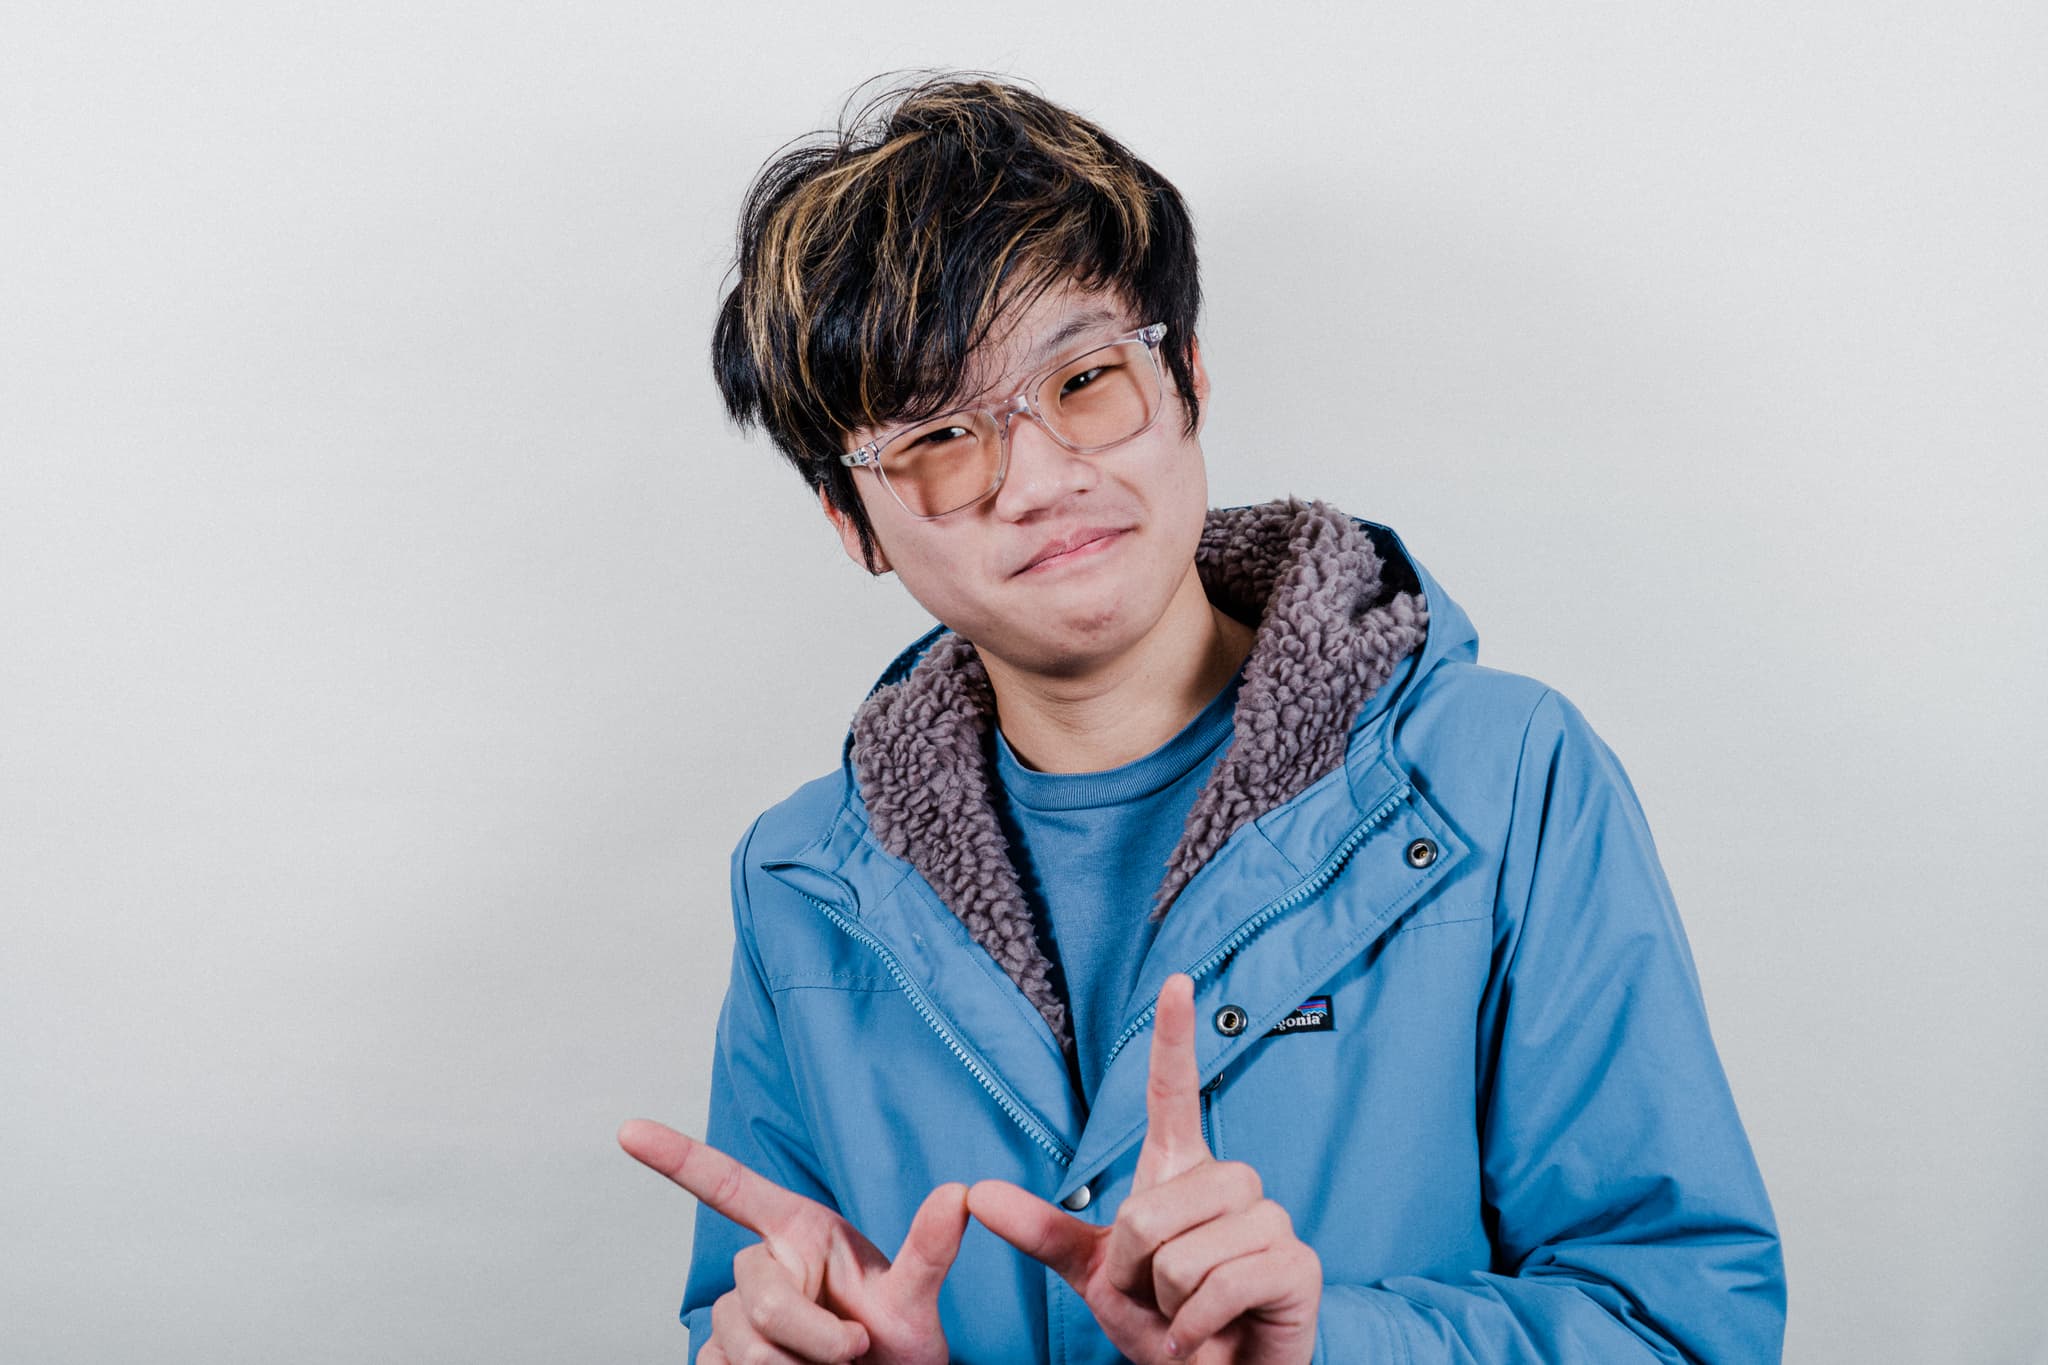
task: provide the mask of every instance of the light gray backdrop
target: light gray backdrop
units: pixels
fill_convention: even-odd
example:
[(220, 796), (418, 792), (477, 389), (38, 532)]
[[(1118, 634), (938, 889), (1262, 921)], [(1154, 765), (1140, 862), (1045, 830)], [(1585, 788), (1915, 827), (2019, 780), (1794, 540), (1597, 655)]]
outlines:
[(1182, 185), (1203, 236), (1215, 394), (1206, 443), (1218, 503), (1302, 493), (1393, 524), (1476, 618), (1486, 661), (1559, 686), (1622, 754), (1648, 810), (1691, 933), (1722, 1051), (1784, 1226), (1795, 1362), (2048, 1360), (2043, 969), (2048, 580), (2043, 20), (2037, 4), (1009, 5), (376, 4), (8, 6), (0, 40), (0, 1359), (11, 1362), (673, 1361), (691, 1204), (613, 1148), (614, 1125), (636, 1112), (701, 1125), (711, 1028), (726, 972), (728, 850), (757, 810), (831, 764), (853, 705), (922, 616), (899, 590), (848, 565), (792, 473), (723, 423), (704, 357), (739, 196), (759, 162), (876, 70), (937, 62), (1009, 70), (1099, 118)]

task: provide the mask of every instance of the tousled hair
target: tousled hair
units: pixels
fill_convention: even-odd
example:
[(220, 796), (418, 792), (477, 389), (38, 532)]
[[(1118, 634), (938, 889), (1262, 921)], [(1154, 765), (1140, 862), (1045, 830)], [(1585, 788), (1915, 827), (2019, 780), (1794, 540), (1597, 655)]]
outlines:
[(1191, 355), (1200, 296), (1192, 223), (1177, 189), (1098, 126), (1006, 78), (967, 73), (925, 74), (862, 99), (861, 88), (848, 101), (838, 127), (788, 144), (765, 164), (746, 196), (740, 219), (734, 283), (721, 304), (711, 345), (714, 374), (733, 420), (763, 427), (781, 452), (854, 526), (868, 568), (875, 569), (873, 530), (841, 454), (849, 433), (940, 413), (967, 391), (973, 350), (1049, 289), (1065, 284), (1109, 292), (1131, 308), (1137, 323), (1166, 322), (1162, 353), (1192, 433), (1200, 416)]

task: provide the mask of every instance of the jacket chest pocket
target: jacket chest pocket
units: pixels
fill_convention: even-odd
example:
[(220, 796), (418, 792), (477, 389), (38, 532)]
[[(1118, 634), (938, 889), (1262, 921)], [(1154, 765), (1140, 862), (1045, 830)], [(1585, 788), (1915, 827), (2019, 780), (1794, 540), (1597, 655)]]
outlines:
[(1215, 1156), (1252, 1164), (1267, 1190), (1297, 1218), (1346, 1207), (1361, 1216), (1390, 1169), (1442, 1172), (1447, 1158), (1455, 1169), (1476, 1172), (1475, 1069), (1479, 1007), (1489, 969), (1491, 934), (1489, 917), (1420, 923), (1389, 936), (1318, 989), (1202, 1088), (1203, 1129)]

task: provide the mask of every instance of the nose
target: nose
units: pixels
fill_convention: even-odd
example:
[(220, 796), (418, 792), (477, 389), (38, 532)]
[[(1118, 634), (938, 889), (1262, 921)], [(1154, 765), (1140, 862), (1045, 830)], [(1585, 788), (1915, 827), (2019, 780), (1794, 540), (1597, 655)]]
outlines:
[(994, 498), (996, 515), (1007, 520), (1023, 520), (1038, 511), (1055, 506), (1073, 494), (1093, 487), (1100, 475), (1094, 462), (1063, 447), (1028, 409), (1007, 413), (1002, 435), (1006, 446), (1005, 471)]

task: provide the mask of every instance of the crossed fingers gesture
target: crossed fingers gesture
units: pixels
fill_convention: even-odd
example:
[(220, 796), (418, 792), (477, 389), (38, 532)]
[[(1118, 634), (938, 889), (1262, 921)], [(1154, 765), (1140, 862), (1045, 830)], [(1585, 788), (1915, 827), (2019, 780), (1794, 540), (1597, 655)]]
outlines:
[(1110, 1227), (1090, 1225), (1008, 1182), (982, 1181), (968, 1192), (968, 1209), (990, 1230), (1055, 1271), (1084, 1298), (1113, 1345), (1138, 1365), (1194, 1360), (1201, 1365), (1305, 1365), (1313, 1356), (1322, 1283), (1320, 1258), (1296, 1237), (1288, 1213), (1264, 1195), (1257, 1172), (1244, 1163), (1216, 1161), (1202, 1134), (1191, 979), (1178, 973), (1166, 981), (1157, 1000), (1147, 1091), (1148, 1124), (1130, 1193)]
[(724, 1153), (650, 1120), (632, 1120), (621, 1128), (618, 1139), (627, 1152), (763, 1240), (744, 1248), (733, 1261), (735, 1288), (713, 1303), (713, 1338), (698, 1351), (699, 1365), (726, 1365), (761, 1360), (878, 1365), (945, 1365), (948, 1350), (937, 1308), (937, 1294), (957, 1254), (967, 1221), (965, 1185), (943, 1184), (924, 1200), (894, 1262), (834, 1210), (773, 1183)]
[(1130, 1194), (1109, 1227), (1087, 1224), (1007, 1181), (941, 1185), (921, 1205), (894, 1263), (835, 1211), (776, 1185), (716, 1149), (646, 1119), (627, 1122), (618, 1137), (626, 1151), (762, 1239), (734, 1258), (735, 1288), (713, 1304), (713, 1338), (698, 1354), (701, 1365), (763, 1360), (884, 1365), (944, 1365), (948, 1352), (936, 1305), (939, 1289), (956, 1258), (970, 1212), (994, 1233), (1059, 1274), (1083, 1297), (1112, 1343), (1137, 1365), (1194, 1360), (1198, 1365), (1306, 1365), (1313, 1356), (1322, 1283), (1321, 1264), (1248, 1164), (1216, 1161), (1202, 1134), (1191, 979), (1170, 976), (1158, 996), (1147, 1084), (1147, 1126)]

